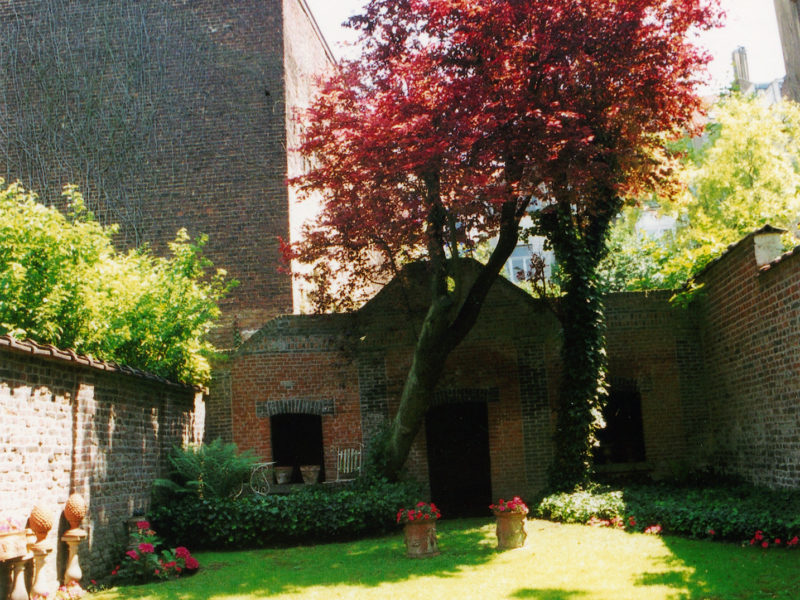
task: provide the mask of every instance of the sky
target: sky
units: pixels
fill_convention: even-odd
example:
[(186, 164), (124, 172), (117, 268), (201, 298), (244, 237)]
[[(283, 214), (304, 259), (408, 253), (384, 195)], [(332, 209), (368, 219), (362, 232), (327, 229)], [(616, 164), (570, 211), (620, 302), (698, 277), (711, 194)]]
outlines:
[[(765, 83), (784, 76), (785, 72), (776, 19), (772, 0), (721, 0), (727, 15), (725, 28), (702, 34), (701, 43), (708, 48), (714, 57), (709, 69), (712, 79), (710, 86), (712, 91), (724, 89), (732, 80), (731, 54), (739, 46), (745, 46), (748, 55), (751, 79), (757, 83)], [(335, 55), (341, 58), (348, 50), (341, 42), (354, 42), (353, 32), (341, 27), (341, 23), (350, 16), (359, 12), (366, 0), (306, 0)]]

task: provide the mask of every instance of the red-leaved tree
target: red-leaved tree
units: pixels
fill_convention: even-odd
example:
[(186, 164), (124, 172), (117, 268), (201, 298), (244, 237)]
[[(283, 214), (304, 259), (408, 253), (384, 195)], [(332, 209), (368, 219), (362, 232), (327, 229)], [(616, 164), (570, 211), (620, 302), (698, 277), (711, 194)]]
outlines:
[[(608, 224), (626, 200), (670, 181), (665, 140), (689, 129), (700, 108), (695, 86), (707, 57), (691, 42), (691, 29), (709, 27), (719, 18), (715, 0), (371, 0), (362, 14), (349, 22), (361, 32), (365, 52), (323, 83), (320, 95), (306, 114), (307, 128), (300, 151), (312, 160), (310, 172), (294, 181), (304, 193), (321, 193), (325, 201), (317, 219), (305, 228), (303, 240), (285, 247), (285, 257), (317, 266), (308, 276), (318, 285), (316, 299), (320, 308), (331, 308), (343, 297), (356, 304), (369, 283), (384, 282), (405, 262), (424, 258), (430, 262), (430, 300), (386, 448), (387, 476), (396, 476), (421, 425), (448, 355), (468, 333), (494, 280), (518, 242), (521, 218), (528, 212), (552, 244), (565, 275), (564, 296), (560, 301), (564, 339), (556, 460), (557, 485), (570, 485), (585, 480), (604, 378), (602, 310), (593, 275), (604, 250)], [(497, 243), (480, 272), (463, 268), (462, 256), (480, 239), (496, 237)], [(328, 285), (336, 279), (336, 294)]]

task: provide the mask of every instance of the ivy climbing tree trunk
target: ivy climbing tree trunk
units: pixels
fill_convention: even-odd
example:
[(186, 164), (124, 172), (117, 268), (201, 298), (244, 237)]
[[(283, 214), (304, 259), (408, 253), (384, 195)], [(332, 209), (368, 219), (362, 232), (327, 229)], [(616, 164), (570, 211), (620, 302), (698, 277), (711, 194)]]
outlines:
[(605, 202), (597, 202), (605, 207), (590, 217), (576, 215), (570, 202), (561, 202), (552, 210), (541, 217), (542, 227), (547, 231), (564, 276), (558, 312), (562, 328), (562, 374), (558, 398), (559, 402), (555, 435), (555, 454), (549, 473), (550, 485), (556, 489), (570, 489), (588, 482), (591, 471), (592, 449), (596, 441), (595, 433), (602, 424), (602, 412), (606, 395), (605, 320), (601, 293), (598, 288), (597, 268), (606, 251), (606, 240), (611, 221), (621, 205), (621, 200), (607, 190)]

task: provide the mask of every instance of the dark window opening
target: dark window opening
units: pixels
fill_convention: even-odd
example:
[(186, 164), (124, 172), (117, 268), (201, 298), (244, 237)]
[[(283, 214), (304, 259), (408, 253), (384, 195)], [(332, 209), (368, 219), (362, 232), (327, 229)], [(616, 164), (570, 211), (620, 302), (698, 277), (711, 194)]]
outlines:
[(430, 409), (426, 418), (426, 439), (431, 498), (441, 510), (444, 517), (486, 516), (487, 506), (492, 502), (488, 425), (488, 408), (486, 402), (470, 402), (450, 403)]
[(612, 380), (606, 406), (603, 411), (603, 416), (607, 426), (596, 433), (600, 445), (594, 449), (594, 461), (596, 465), (645, 462), (645, 448), (642, 417), (641, 396), (635, 382), (631, 380)]
[(273, 454), (273, 460), (280, 466), (294, 466), (290, 483), (303, 483), (300, 465), (321, 465), (319, 481), (325, 481), (321, 416), (301, 414), (280, 414), (271, 417), (271, 435)]

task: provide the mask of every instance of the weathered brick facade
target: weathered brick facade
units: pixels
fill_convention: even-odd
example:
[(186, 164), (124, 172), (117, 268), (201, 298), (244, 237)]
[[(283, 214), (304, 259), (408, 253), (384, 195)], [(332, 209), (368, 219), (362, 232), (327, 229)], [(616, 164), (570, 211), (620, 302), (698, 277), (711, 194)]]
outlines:
[[(639, 470), (654, 476), (678, 476), (690, 470), (711, 466), (775, 487), (800, 487), (800, 309), (800, 251), (759, 268), (755, 261), (756, 235), (750, 235), (703, 272), (704, 292), (687, 307), (674, 306), (668, 292), (615, 294), (606, 299), (609, 380), (625, 382), (640, 400), (645, 460), (610, 466), (605, 470)], [(425, 306), (426, 292), (413, 265), (358, 312), (349, 315), (291, 316), (275, 319), (241, 347), (231, 360), (231, 386), (234, 410), (232, 440), (271, 460), (270, 419), (278, 413), (322, 414), (326, 472), (331, 475), (334, 447), (369, 441), (382, 422), (394, 416), (411, 359), (412, 348)], [(559, 325), (547, 307), (502, 279), (495, 284), (473, 330), (449, 358), (434, 403), (482, 402), (487, 406), (491, 489), (494, 496), (536, 493), (544, 487), (552, 450), (551, 440), (559, 377), (569, 377), (569, 367), (559, 364)], [(423, 482), (429, 479), (425, 430), (416, 439), (407, 464), (408, 473)]]
[(706, 292), (701, 298), (702, 349), (705, 366), (704, 389), (708, 407), (708, 426), (704, 443), (705, 453), (711, 463), (730, 473), (741, 475), (752, 481), (774, 487), (800, 487), (800, 248), (760, 267), (756, 261), (756, 250), (760, 236), (778, 235), (767, 233), (749, 236), (728, 251), (724, 258), (711, 265), (702, 276)]
[[(0, 514), (25, 520), (35, 504), (41, 506), (58, 518), (70, 493), (80, 492), (88, 503), (88, 516), (83, 522), (89, 538), (81, 545), (80, 558), (86, 579), (107, 574), (127, 538), (124, 521), (134, 515), (144, 514), (150, 503), (150, 483), (165, 472), (166, 454), (173, 446), (202, 441), (204, 417), (202, 395), (194, 389), (167, 383), (132, 372), (110, 372), (114, 367), (103, 363), (83, 364), (75, 356), (32, 344), (20, 344), (3, 337), (0, 350)], [(48, 558), (44, 572), (52, 581), (64, 574), (67, 546), (57, 540), (66, 522), (61, 518), (60, 529), (57, 521), (48, 538), (55, 548)], [(5, 597), (8, 573), (0, 568), (0, 597)]]
[(231, 347), (234, 316), (243, 331), (256, 331), (272, 317), (293, 311), (292, 282), (287, 274), (279, 272), (278, 236), (288, 239), (298, 227), (303, 209), (289, 193), (285, 178), (299, 173), (303, 164), (287, 151), (296, 146), (299, 132), (291, 117), (291, 107), (308, 105), (314, 77), (330, 68), (334, 60), (303, 0), (136, 0), (7, 0), (0, 4), (0, 174), (8, 181), (19, 179), (49, 202), (57, 202), (63, 184), (78, 183), (99, 219), (121, 224), (120, 242), (130, 245), (148, 242), (161, 253), (182, 226), (192, 235), (208, 234), (207, 256), (241, 283), (223, 304), (224, 317), (216, 336), (222, 347)]

